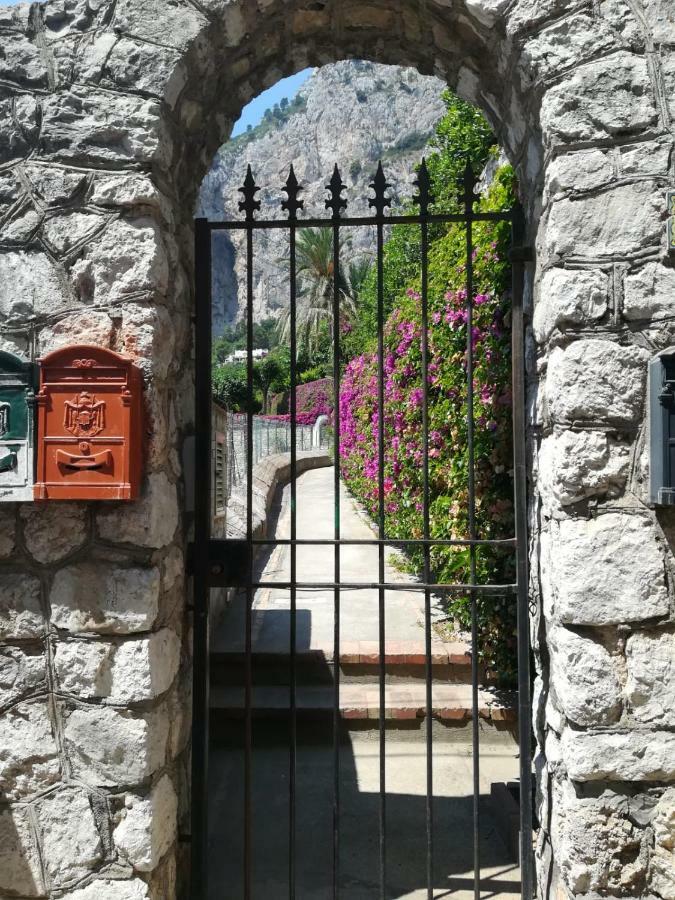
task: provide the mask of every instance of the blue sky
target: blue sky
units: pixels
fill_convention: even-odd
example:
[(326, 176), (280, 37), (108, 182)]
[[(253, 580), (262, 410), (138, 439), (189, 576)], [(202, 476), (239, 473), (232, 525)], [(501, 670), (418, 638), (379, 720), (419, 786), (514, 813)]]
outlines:
[(235, 125), (232, 134), (232, 138), (245, 131), (250, 123), (253, 127), (260, 122), (266, 109), (271, 108), (285, 97), (291, 100), (311, 74), (313, 70), (309, 68), (294, 75), (281, 80), (254, 99), (244, 108), (241, 117)]

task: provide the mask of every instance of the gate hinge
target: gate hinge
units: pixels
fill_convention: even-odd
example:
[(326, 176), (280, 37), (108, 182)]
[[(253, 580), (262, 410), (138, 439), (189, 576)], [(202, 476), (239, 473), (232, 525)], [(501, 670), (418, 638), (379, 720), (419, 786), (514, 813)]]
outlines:
[(534, 259), (534, 254), (532, 246), (516, 246), (509, 249), (508, 255), (510, 262), (532, 262)]
[[(207, 558), (207, 571), (206, 575), (209, 587), (245, 587), (251, 571), (251, 545), (247, 540), (239, 539), (231, 539), (219, 540), (213, 539), (208, 541)], [(197, 555), (195, 543), (189, 543), (187, 550), (187, 574), (194, 577), (197, 570)]]

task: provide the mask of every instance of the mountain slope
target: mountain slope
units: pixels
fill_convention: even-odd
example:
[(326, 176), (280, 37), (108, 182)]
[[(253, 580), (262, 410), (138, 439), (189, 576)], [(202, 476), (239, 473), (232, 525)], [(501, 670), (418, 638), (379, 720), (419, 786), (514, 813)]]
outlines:
[[(304, 190), (305, 216), (325, 216), (325, 186), (337, 161), (347, 187), (348, 215), (368, 212), (369, 183), (381, 158), (385, 167), (394, 207), (413, 194), (413, 171), (445, 107), (441, 99), (443, 81), (418, 74), (415, 70), (357, 61), (346, 61), (316, 69), (292, 103), (270, 115), (256, 129), (229, 142), (220, 150), (202, 186), (198, 214), (213, 218), (242, 218), (237, 206), (241, 196), (237, 190), (244, 181), (247, 164), (251, 164), (257, 182), (261, 187), (262, 217), (284, 218), (280, 204), (285, 195), (282, 191), (291, 163)], [(241, 318), (245, 312), (245, 262), (242, 233), (227, 234), (218, 232), (214, 257), (214, 334), (220, 334), (226, 324)], [(256, 320), (277, 316), (288, 300), (288, 285), (286, 271), (287, 233), (274, 231), (255, 236), (254, 313)], [(348, 235), (353, 255), (372, 252), (373, 235), (363, 227)]]

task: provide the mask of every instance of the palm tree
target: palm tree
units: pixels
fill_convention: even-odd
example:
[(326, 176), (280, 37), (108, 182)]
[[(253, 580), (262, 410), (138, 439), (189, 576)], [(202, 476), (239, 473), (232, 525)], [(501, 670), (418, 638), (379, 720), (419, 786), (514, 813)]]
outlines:
[(366, 256), (362, 256), (349, 263), (349, 286), (351, 296), (355, 304), (358, 304), (359, 299), (364, 286), (372, 267), (372, 259)]
[[(296, 248), (296, 266), (298, 282), (298, 301), (296, 318), (298, 337), (304, 338), (311, 353), (317, 349), (323, 324), (328, 323), (331, 335), (334, 336), (333, 308), (336, 279), (334, 274), (333, 237), (331, 229), (298, 229)], [(355, 304), (348, 280), (340, 266), (337, 277), (341, 316), (352, 317), (355, 311)], [(287, 344), (290, 339), (290, 309), (285, 309), (280, 320), (280, 339)]]

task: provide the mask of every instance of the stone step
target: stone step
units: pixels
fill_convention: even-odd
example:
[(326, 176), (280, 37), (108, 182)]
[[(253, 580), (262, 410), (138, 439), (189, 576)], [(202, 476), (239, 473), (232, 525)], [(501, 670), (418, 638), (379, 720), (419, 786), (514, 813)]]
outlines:
[[(466, 684), (471, 681), (471, 656), (466, 644), (433, 642), (431, 650), (432, 677), (436, 681)], [(426, 656), (424, 642), (415, 642), (386, 642), (384, 660), (387, 675), (408, 681), (426, 679)], [(346, 642), (340, 649), (340, 677), (346, 680), (378, 679), (380, 670), (379, 646), (376, 641)], [(254, 645), (252, 663), (254, 684), (288, 684), (290, 679), (290, 656), (287, 650), (269, 649), (256, 649)], [(295, 656), (298, 683), (333, 682), (333, 648), (300, 648)], [(246, 657), (244, 651), (215, 651), (211, 655), (211, 683), (237, 685), (243, 683)]]
[[(401, 685), (385, 684), (384, 711), (385, 719), (399, 722), (421, 720), (427, 716), (425, 684), (416, 683)], [(471, 685), (441, 684), (432, 686), (432, 716), (442, 721), (460, 723), (472, 718), (472, 694)], [(369, 684), (348, 683), (340, 686), (340, 712), (343, 720), (357, 721), (380, 720), (380, 699), (378, 686)], [(212, 687), (210, 700), (212, 725), (225, 720), (245, 716), (245, 698), (244, 687), (217, 685)], [(299, 717), (331, 716), (333, 712), (334, 692), (331, 685), (298, 686), (296, 693), (296, 705)], [(259, 718), (289, 715), (290, 705), (289, 691), (287, 686), (254, 686), (252, 694), (252, 708), (254, 717)], [(514, 722), (516, 718), (515, 696), (479, 687), (478, 698), (478, 713), (480, 718), (493, 722)]]

